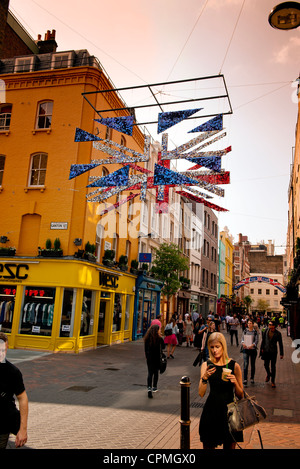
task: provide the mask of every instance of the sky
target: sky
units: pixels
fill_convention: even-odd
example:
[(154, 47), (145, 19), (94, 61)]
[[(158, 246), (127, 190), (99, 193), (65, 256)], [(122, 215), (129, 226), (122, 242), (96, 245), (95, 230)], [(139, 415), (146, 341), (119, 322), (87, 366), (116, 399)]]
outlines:
[[(300, 28), (289, 31), (282, 31), (272, 28), (268, 22), (269, 12), (281, 1), (270, 0), (147, 0), (50, 0), (10, 0), (10, 9), (35, 41), (40, 33), (43, 37), (47, 30), (56, 30), (57, 51), (85, 49), (98, 58), (114, 86), (118, 88), (185, 80), (222, 74), (226, 83), (233, 113), (224, 116), (225, 138), (206, 150), (223, 149), (231, 145), (232, 151), (222, 158), (222, 168), (230, 172), (230, 184), (219, 186), (225, 189), (224, 197), (214, 196), (211, 202), (226, 208), (229, 212), (217, 212), (220, 230), (227, 226), (236, 243), (240, 232), (253, 244), (273, 240), (276, 254), (283, 254), (285, 250), (288, 213), (288, 191), (295, 139), (295, 132), (298, 111), (296, 91), (296, 80), (300, 73)], [(193, 82), (192, 88), (174, 86), (170, 92), (166, 86), (154, 87), (158, 97), (164, 100), (187, 96), (197, 98), (203, 94), (214, 95), (220, 91), (214, 80), (207, 80), (200, 84)], [(198, 134), (188, 134), (184, 125), (179, 124), (168, 131), (170, 147), (182, 145)], [(127, 104), (131, 106), (147, 102), (136, 90), (121, 93)], [(221, 100), (213, 100), (215, 114), (227, 112), (227, 103)], [(151, 125), (146, 130), (161, 143), (161, 134), (157, 135), (157, 126)], [(205, 101), (203, 106), (205, 113), (213, 103)], [(208, 120), (199, 119), (190, 129)]]

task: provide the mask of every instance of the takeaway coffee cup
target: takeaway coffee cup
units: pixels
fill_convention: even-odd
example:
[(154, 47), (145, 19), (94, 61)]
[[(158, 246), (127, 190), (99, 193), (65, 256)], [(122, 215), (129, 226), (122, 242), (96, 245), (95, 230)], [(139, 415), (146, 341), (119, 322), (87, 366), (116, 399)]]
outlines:
[(222, 371), (222, 380), (227, 381), (228, 381), (228, 373), (229, 375), (232, 371), (232, 370), (227, 368), (223, 368)]

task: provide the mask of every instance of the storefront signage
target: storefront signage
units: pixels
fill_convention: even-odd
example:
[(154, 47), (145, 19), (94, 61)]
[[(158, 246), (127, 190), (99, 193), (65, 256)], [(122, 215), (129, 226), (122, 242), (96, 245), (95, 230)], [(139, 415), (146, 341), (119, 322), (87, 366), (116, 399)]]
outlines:
[(51, 222), (50, 227), (50, 229), (57, 230), (67, 230), (68, 228), (68, 223), (66, 222)]
[(29, 270), (29, 265), (25, 264), (0, 263), (0, 280), (2, 279), (15, 280), (22, 280), (27, 279), (28, 275), (28, 274), (24, 272)]
[(139, 253), (139, 262), (142, 262), (147, 263), (147, 262), (151, 263), (152, 261), (152, 254), (150, 253)]
[(113, 275), (106, 272), (101, 272), (100, 270), (99, 275), (99, 285), (102, 286), (114, 288), (117, 288), (118, 286), (118, 282), (117, 284), (118, 278), (118, 277)]

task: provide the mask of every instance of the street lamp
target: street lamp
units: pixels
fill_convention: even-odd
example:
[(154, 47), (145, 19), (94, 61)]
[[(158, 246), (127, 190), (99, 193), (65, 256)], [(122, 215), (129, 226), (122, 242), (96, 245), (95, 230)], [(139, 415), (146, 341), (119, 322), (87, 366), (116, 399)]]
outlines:
[(274, 7), (271, 11), (268, 18), (270, 25), (274, 28), (282, 30), (288, 30), (297, 28), (300, 24), (300, 2), (287, 1), (280, 4)]

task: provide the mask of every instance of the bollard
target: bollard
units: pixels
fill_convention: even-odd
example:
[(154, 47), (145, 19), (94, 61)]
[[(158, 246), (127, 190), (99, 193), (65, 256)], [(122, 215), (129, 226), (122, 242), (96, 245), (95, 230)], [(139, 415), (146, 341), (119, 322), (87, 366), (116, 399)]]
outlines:
[(181, 415), (180, 424), (181, 428), (180, 437), (180, 449), (190, 449), (190, 385), (190, 381), (189, 377), (183, 376), (180, 382), (181, 388)]

